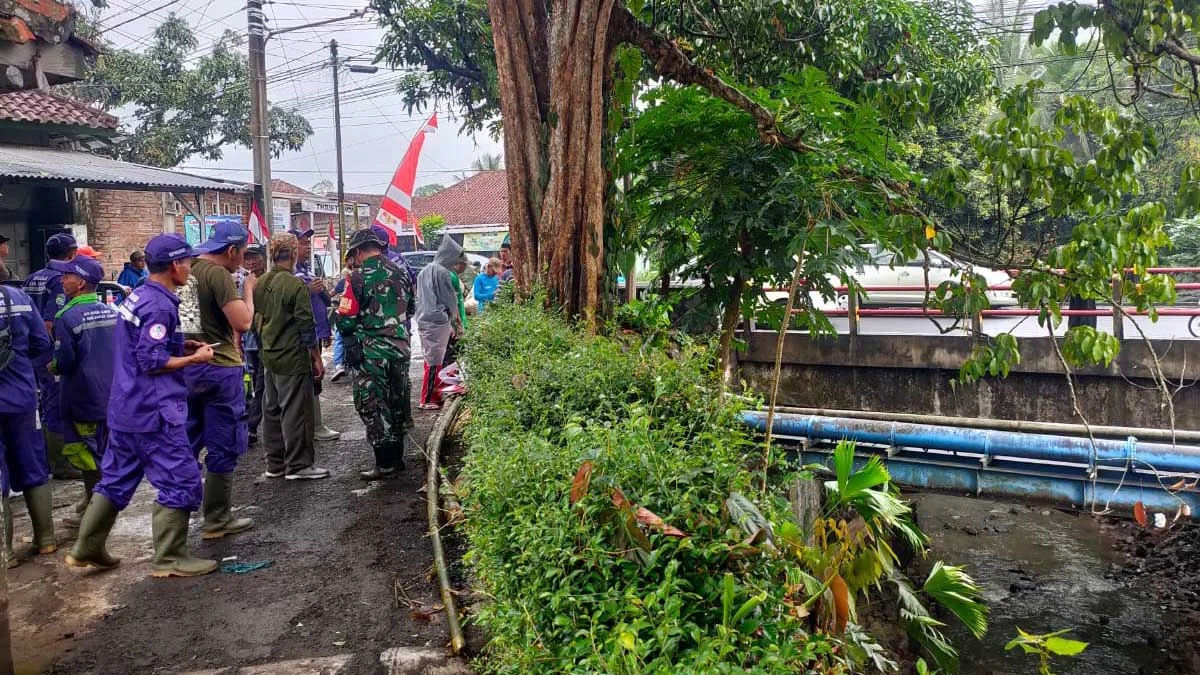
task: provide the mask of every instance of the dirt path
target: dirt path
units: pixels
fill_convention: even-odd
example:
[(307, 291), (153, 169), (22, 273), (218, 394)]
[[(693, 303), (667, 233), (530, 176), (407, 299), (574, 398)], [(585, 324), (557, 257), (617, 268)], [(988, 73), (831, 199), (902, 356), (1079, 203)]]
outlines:
[[(444, 660), (445, 618), (439, 612), (429, 621), (414, 619), (405, 598), (429, 607), (436, 603), (436, 587), (427, 575), (432, 561), (426, 530), (423, 459), (410, 443), (407, 470), (396, 480), (374, 484), (360, 482), (357, 473), (371, 464), (363, 427), (354, 412), (348, 382), (328, 385), (322, 398), (327, 425), (344, 432), (339, 443), (318, 443), (318, 464), (332, 470), (331, 480), (290, 482), (260, 478), (264, 466), (261, 448), (252, 448), (239, 467), (234, 499), (241, 514), (256, 519), (254, 530), (214, 542), (200, 542), (194, 516), (191, 543), (194, 552), (219, 559), (237, 556), (236, 563), (270, 562), (270, 567), (242, 574), (220, 572), (193, 580), (157, 580), (148, 578), (151, 548), (149, 514), (154, 492), (146, 484), (113, 530), (112, 549), (126, 561), (116, 572), (83, 574), (62, 565), (70, 533), (59, 533), (64, 550), (11, 571), (13, 643), (19, 672), (114, 673), (238, 672), (243, 673), (409, 673), (462, 671), (457, 663)], [(56, 520), (62, 517), (80, 489), (76, 485), (56, 484)], [(413, 439), (423, 443), (435, 416), (419, 413)], [(17, 540), (28, 536), (27, 520), (18, 512)]]

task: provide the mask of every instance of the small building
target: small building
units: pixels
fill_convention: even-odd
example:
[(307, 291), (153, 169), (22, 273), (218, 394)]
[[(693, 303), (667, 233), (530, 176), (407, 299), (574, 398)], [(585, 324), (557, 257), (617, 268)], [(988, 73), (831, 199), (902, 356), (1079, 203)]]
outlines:
[[(498, 252), (509, 228), (508, 191), (505, 170), (490, 170), (479, 172), (432, 195), (413, 198), (410, 218), (416, 221), (431, 215), (439, 215), (445, 219), (444, 235), (451, 236), (462, 245), (465, 251), (491, 257)], [(413, 250), (413, 237), (400, 237), (401, 250)]]
[(243, 184), (119, 161), (90, 152), (107, 148), (118, 129), (118, 119), (79, 101), (40, 88), (0, 94), (0, 233), (11, 239), (6, 265), (20, 278), (45, 265), (45, 241), (54, 234), (65, 231), (101, 252), (106, 269), (115, 278), (132, 250), (142, 248), (151, 236), (165, 232), (185, 232), (188, 218), (201, 222), (219, 215), (248, 218), (251, 191)]

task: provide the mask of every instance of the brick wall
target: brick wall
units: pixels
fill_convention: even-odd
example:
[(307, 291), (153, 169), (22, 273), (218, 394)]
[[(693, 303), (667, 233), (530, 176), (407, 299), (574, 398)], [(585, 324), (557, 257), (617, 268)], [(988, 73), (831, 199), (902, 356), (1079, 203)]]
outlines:
[[(88, 224), (88, 244), (101, 253), (102, 261), (110, 275), (119, 274), (130, 253), (136, 249), (143, 249), (149, 239), (168, 230), (171, 220), (164, 216), (164, 193), (109, 190), (80, 190), (77, 199), (79, 222)], [(244, 224), (248, 222), (250, 195), (236, 195), (223, 193), (219, 195), (220, 209), (217, 208), (218, 194), (206, 193), (203, 199), (203, 215), (220, 214), (240, 215)], [(182, 234), (184, 216), (176, 215), (173, 230)], [(189, 195), (191, 206), (195, 209), (194, 199)], [(174, 199), (168, 195), (166, 204)]]

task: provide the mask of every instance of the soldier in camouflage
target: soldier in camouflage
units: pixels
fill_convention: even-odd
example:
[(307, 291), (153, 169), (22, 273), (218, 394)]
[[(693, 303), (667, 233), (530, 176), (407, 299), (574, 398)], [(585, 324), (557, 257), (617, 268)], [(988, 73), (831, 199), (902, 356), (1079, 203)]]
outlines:
[(411, 391), (409, 377), (410, 349), (405, 323), (413, 308), (413, 287), (408, 274), (384, 255), (386, 244), (369, 228), (353, 233), (347, 250), (359, 267), (351, 275), (335, 317), (335, 326), (345, 342), (345, 365), (353, 374), (353, 387), (355, 407), (366, 427), (368, 439), (375, 453), (375, 469), (359, 473), (362, 479), (370, 481), (391, 477), (404, 467), (403, 454), (406, 431), (411, 425)]

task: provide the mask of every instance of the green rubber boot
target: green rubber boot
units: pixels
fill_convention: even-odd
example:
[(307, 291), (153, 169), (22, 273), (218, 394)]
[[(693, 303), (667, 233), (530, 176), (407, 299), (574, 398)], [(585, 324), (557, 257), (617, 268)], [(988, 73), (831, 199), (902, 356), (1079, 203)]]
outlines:
[(218, 539), (230, 534), (240, 533), (253, 527), (254, 521), (248, 518), (234, 518), (231, 511), (232, 483), (232, 474), (219, 474), (209, 472), (205, 481), (203, 511), (204, 519), (202, 539)]
[(69, 529), (75, 529), (79, 528), (84, 514), (89, 504), (95, 486), (99, 483), (100, 477), (100, 472), (92, 470), (83, 470), (83, 480), (85, 493), (78, 503), (76, 503), (74, 507), (75, 514), (65, 516), (62, 521), (62, 525)]
[(44, 485), (24, 490), (24, 497), (29, 515), (32, 522), (34, 545), (38, 554), (50, 554), (57, 551), (57, 545), (54, 528), (52, 498), (52, 490), (49, 484)]
[(13, 519), (11, 506), (8, 502), (8, 498), (4, 497), (5, 502), (3, 510), (4, 542), (4, 549), (7, 569), (15, 568), (21, 564), (21, 560), (16, 556), (12, 546), (13, 542)]
[(155, 551), (151, 573), (151, 577), (164, 578), (173, 576), (186, 577), (206, 575), (216, 570), (218, 566), (217, 561), (193, 558), (187, 548), (187, 538), (190, 515), (188, 511), (168, 508), (156, 503), (153, 508), (152, 527)]
[(106, 551), (106, 541), (119, 513), (116, 507), (103, 494), (94, 494), (81, 520), (79, 535), (71, 551), (66, 557), (66, 564), (73, 567), (94, 567), (102, 569), (111, 569), (120, 565), (120, 559), (112, 556)]

